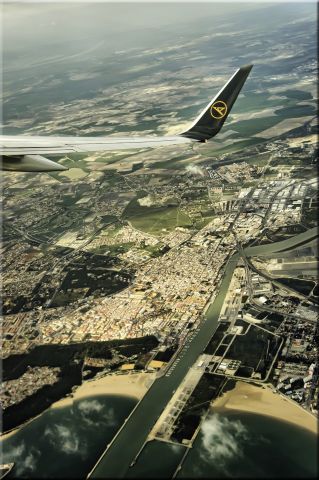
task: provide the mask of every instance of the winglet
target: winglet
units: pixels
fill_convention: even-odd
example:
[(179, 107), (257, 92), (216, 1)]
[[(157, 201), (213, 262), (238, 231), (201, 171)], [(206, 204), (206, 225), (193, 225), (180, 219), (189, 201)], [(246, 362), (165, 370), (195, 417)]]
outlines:
[(209, 103), (197, 118), (191, 127), (186, 131), (180, 134), (185, 137), (204, 142), (213, 137), (219, 132), (223, 125), (249, 74), (253, 66), (254, 65), (246, 65), (238, 69), (213, 99)]

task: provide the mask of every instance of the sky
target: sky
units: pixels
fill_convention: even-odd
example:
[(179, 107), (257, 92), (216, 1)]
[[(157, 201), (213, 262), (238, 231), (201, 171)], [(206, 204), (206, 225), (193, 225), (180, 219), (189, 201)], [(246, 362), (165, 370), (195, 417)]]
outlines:
[[(87, 111), (95, 113), (95, 121), (105, 115), (106, 101), (111, 116), (123, 109), (120, 100), (124, 90), (130, 99), (130, 115), (126, 120), (126, 125), (140, 124), (142, 104), (145, 108), (145, 118), (152, 117), (167, 105), (172, 113), (172, 88), (175, 93), (176, 105), (180, 105), (182, 97), (185, 116), (190, 105), (189, 94), (201, 98), (217, 86), (221, 84), (239, 65), (251, 62), (255, 65), (250, 84), (260, 75), (264, 77), (266, 72), (288, 74), (293, 63), (289, 58), (305, 63), (312, 54), (309, 50), (304, 54), (302, 40), (295, 41), (300, 32), (299, 23), (315, 24), (316, 8), (314, 3), (308, 4), (275, 5), (268, 3), (146, 3), (51, 3), (5, 4), (3, 10), (3, 66), (4, 122), (21, 120), (19, 128), (25, 128), (33, 122), (40, 124), (49, 118), (68, 125), (90, 123)], [(169, 87), (170, 94), (154, 93), (155, 111), (149, 112), (150, 94), (146, 97), (142, 95), (144, 89), (154, 88), (154, 84)], [(133, 123), (133, 111), (137, 116)], [(113, 119), (116, 125), (120, 119)], [(69, 107), (64, 111), (65, 103)]]
[[(105, 34), (126, 32), (140, 28), (160, 28), (167, 25), (176, 25), (207, 16), (207, 14), (219, 16), (235, 9), (241, 11), (252, 8), (252, 4), (223, 4), (217, 3), (200, 5), (193, 3), (186, 3), (182, 6), (178, 3), (167, 3), (163, 8), (163, 3), (153, 2), (143, 3), (129, 2), (129, 4), (120, 2), (116, 3), (109, 3), (105, 2), (90, 4), (77, 2), (78, 8), (72, 3), (64, 2), (60, 3), (47, 3), (5, 4), (3, 8), (3, 25), (5, 32), (5, 37), (16, 43), (22, 38), (27, 38), (35, 37), (39, 31), (49, 37), (58, 32), (66, 36), (71, 36), (74, 29), (82, 29), (89, 32), (103, 27)], [(98, 12), (108, 12), (108, 15), (99, 16)], [(254, 5), (253, 9), (259, 7)], [(44, 28), (49, 29), (44, 32)]]
[[(170, 37), (175, 32), (178, 38), (180, 28), (184, 28), (189, 22), (189, 27), (192, 31), (197, 20), (210, 16), (215, 23), (217, 18), (223, 16), (229, 12), (251, 10), (252, 4), (202, 4), (200, 9), (198, 4), (192, 3), (182, 5), (177, 3), (166, 4), (149, 2), (150, 3), (85, 4), (81, 3), (76, 5), (65, 2), (61, 3), (32, 3), (22, 4), (11, 3), (3, 6), (3, 46), (4, 68), (10, 67), (10, 61), (24, 60), (26, 56), (34, 57), (39, 56), (52, 56), (63, 45), (63, 54), (71, 54), (85, 50), (89, 44), (104, 42), (103, 47), (107, 55), (123, 48), (144, 46), (148, 44), (154, 48), (157, 41), (162, 41), (169, 32)], [(257, 9), (261, 7), (253, 5)]]
[(144, 46), (148, 44), (153, 47), (167, 37), (184, 35), (188, 25), (190, 35), (199, 25), (202, 19), (211, 19), (211, 25), (218, 25), (219, 19), (227, 20), (228, 13), (233, 17), (236, 12), (240, 14), (256, 11), (269, 7), (269, 3), (261, 2), (212, 2), (208, 3), (184, 2), (165, 3), (161, 2), (99, 2), (86, 3), (69, 1), (60, 2), (47, 2), (42, 0), (42, 2), (21, 2), (17, 3), (6, 1), (2, 8), (3, 45), (2, 49), (4, 66), (5, 71), (9, 66), (11, 61), (26, 60), (29, 55), (32, 60), (38, 56), (42, 57), (55, 55), (57, 51), (62, 50), (65, 55), (83, 51), (95, 42), (103, 42), (103, 48), (106, 55), (111, 54), (117, 50)]

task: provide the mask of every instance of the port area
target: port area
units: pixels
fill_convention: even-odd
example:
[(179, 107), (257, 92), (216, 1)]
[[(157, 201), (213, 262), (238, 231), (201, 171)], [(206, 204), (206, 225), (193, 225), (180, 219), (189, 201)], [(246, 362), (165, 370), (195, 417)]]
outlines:
[[(190, 397), (212, 359), (212, 355), (202, 354), (199, 357), (195, 365), (189, 369), (189, 371), (181, 383), (164, 409), (148, 436), (147, 441), (156, 440), (172, 443), (179, 443), (171, 438), (175, 429), (176, 422), (182, 411), (185, 407)], [(182, 444), (190, 448), (192, 444), (193, 439), (196, 435), (195, 434), (191, 440), (183, 440)]]

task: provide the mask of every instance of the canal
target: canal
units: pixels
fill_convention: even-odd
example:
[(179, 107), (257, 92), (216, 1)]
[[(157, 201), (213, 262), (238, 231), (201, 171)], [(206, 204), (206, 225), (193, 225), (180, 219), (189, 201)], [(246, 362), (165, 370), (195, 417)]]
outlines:
[[(198, 328), (191, 333), (167, 373), (155, 381), (141, 401), (136, 406), (122, 427), (107, 448), (89, 475), (92, 478), (123, 478), (143, 447), (149, 433), (174, 392), (198, 357), (202, 353), (216, 330), (219, 316), (233, 273), (240, 256), (237, 252), (228, 260), (218, 294), (206, 313), (206, 317)], [(281, 251), (302, 245), (316, 238), (319, 232), (316, 227), (291, 238), (283, 241), (265, 245), (245, 248), (246, 256), (266, 255), (270, 253)]]

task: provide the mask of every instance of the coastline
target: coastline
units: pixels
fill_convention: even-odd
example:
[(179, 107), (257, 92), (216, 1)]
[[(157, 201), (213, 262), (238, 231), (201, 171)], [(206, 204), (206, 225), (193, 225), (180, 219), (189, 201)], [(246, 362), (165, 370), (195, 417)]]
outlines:
[(73, 402), (87, 397), (102, 395), (121, 395), (135, 398), (139, 400), (143, 397), (146, 392), (155, 379), (155, 373), (132, 373), (126, 374), (117, 374), (107, 375), (103, 377), (86, 381), (76, 389), (72, 396), (66, 397), (52, 404), (50, 408), (63, 408), (72, 405)]
[(270, 387), (265, 385), (257, 386), (241, 381), (237, 381), (234, 389), (228, 391), (218, 398), (212, 404), (213, 411), (219, 412), (235, 410), (237, 411), (258, 414), (266, 416), (270, 416), (279, 420), (294, 424), (315, 434), (318, 434), (318, 422), (316, 417), (291, 400), (274, 391)]
[(37, 418), (50, 409), (69, 407), (74, 403), (72, 402), (93, 396), (104, 395), (115, 395), (133, 397), (139, 400), (142, 398), (156, 378), (156, 373), (144, 373), (133, 372), (128, 374), (117, 374), (107, 375), (101, 378), (84, 381), (74, 392), (73, 394), (65, 397), (55, 402), (49, 407), (38, 415), (29, 419), (25, 422), (17, 427), (5, 433), (0, 435), (0, 441), (3, 441), (16, 433), (22, 428)]

